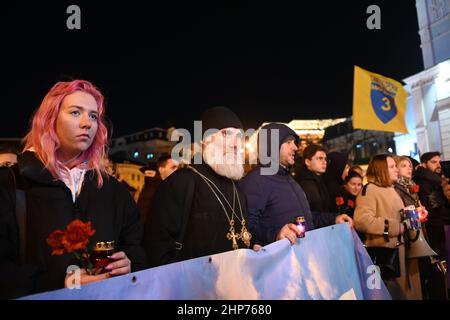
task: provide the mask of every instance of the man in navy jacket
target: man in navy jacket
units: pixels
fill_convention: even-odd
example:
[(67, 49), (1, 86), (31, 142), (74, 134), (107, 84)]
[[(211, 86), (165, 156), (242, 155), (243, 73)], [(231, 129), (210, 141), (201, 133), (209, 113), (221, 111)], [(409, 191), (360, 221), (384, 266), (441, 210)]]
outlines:
[[(296, 243), (299, 232), (297, 228), (293, 223), (295, 218), (300, 216), (305, 218), (306, 228), (308, 230), (346, 221), (352, 223), (351, 218), (346, 215), (339, 215), (331, 213), (319, 213), (312, 215), (305, 193), (291, 175), (290, 170), (295, 161), (295, 156), (299, 139), (298, 135), (291, 129), (284, 124), (271, 123), (261, 129), (266, 135), (265, 141), (261, 141), (259, 136), (259, 159), (264, 153), (261, 148), (267, 148), (267, 155), (271, 161), (277, 161), (279, 169), (272, 172), (266, 170), (271, 163), (261, 164), (251, 171), (238, 185), (247, 197), (249, 226), (253, 234), (255, 243), (266, 245), (277, 240), (288, 238), (292, 244)], [(278, 145), (277, 150), (272, 151), (272, 147)], [(274, 138), (278, 144), (271, 143)]]

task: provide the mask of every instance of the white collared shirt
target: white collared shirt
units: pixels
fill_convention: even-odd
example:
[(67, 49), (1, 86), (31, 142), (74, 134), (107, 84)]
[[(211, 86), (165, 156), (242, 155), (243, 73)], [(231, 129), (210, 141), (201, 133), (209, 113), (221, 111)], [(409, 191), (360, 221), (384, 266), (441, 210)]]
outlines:
[(65, 184), (71, 191), (73, 202), (75, 203), (76, 199), (80, 193), (84, 179), (85, 173), (86, 173), (85, 164), (83, 163), (71, 169), (70, 169), (60, 162), (58, 163), (61, 168), (62, 172), (61, 171), (62, 180)]

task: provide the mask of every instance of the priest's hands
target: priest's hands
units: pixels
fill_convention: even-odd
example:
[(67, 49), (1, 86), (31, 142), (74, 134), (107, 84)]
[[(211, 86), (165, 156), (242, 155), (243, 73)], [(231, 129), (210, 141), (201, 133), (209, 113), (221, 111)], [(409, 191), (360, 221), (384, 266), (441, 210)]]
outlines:
[(350, 227), (353, 227), (353, 219), (349, 216), (346, 214), (341, 214), (337, 216), (336, 215), (335, 222), (336, 224), (345, 223), (345, 222), (349, 223)]
[(301, 233), (297, 227), (297, 226), (291, 223), (283, 226), (280, 230), (276, 237), (276, 241), (286, 238), (292, 243), (290, 244), (295, 244), (297, 241), (297, 237), (301, 235)]

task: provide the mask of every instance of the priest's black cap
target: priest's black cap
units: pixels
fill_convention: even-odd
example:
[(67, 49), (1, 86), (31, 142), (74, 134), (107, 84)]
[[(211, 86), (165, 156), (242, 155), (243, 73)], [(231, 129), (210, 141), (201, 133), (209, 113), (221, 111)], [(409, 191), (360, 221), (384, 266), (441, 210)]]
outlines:
[(226, 107), (222, 106), (217, 106), (209, 109), (204, 112), (201, 117), (202, 125), (202, 136), (206, 130), (211, 129), (216, 129), (220, 130), (226, 128), (232, 128), (243, 129), (242, 123), (238, 117), (233, 111)]

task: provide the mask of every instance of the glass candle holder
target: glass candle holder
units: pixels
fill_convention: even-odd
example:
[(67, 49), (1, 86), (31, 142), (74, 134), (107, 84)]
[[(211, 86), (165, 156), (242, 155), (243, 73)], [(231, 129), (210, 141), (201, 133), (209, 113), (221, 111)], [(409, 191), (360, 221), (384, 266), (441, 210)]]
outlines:
[(300, 232), (300, 235), (296, 237), (301, 238), (305, 237), (306, 227), (305, 218), (302, 216), (298, 216), (300, 217), (296, 217), (294, 223), (297, 227)]
[(114, 241), (107, 242), (97, 242), (94, 247), (90, 257), (92, 265), (94, 270), (94, 274), (99, 274), (103, 273), (108, 272), (105, 268), (109, 264), (114, 261), (111, 256), (114, 252)]

